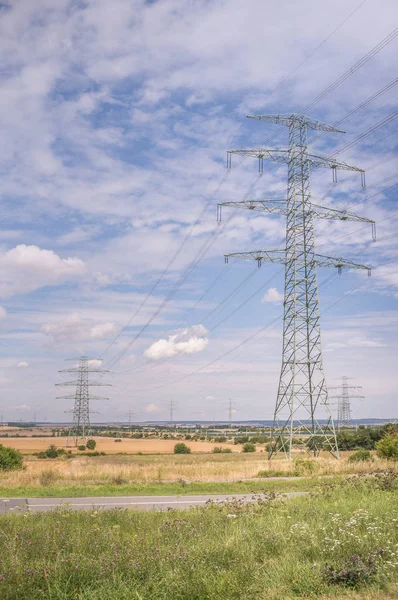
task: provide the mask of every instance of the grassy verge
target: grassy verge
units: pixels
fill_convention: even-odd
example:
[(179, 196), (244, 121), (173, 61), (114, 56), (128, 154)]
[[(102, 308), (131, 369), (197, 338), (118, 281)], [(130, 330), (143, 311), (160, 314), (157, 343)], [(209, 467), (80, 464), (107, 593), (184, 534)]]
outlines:
[[(0, 486), (0, 497), (6, 498), (13, 497), (81, 497), (110, 496), (144, 495), (174, 495), (252, 493), (275, 491), (279, 492), (309, 490), (319, 485), (321, 481), (314, 478), (309, 479), (300, 479), (289, 481), (284, 480), (278, 481), (248, 481), (226, 482), (158, 483), (143, 483), (114, 485), (110, 484), (96, 485), (61, 485), (57, 484), (41, 486)], [(328, 481), (338, 481), (339, 477)]]
[(388, 477), (381, 481), (369, 480), (350, 481), (338, 486), (330, 486), (312, 496), (288, 501), (273, 500), (246, 507), (237, 502), (222, 506), (213, 506), (179, 512), (137, 512), (129, 510), (96, 511), (81, 513), (64, 509), (51, 513), (1, 516), (0, 521), (0, 597), (4, 600), (31, 600), (37, 598), (56, 600), (200, 600), (281, 600), (319, 598), (383, 599), (396, 597), (398, 566), (397, 491)]

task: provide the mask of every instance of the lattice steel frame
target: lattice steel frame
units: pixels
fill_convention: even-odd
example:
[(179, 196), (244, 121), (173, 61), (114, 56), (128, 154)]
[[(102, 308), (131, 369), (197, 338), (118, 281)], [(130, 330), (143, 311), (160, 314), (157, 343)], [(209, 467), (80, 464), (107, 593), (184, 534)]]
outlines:
[(349, 390), (358, 390), (362, 389), (362, 386), (348, 386), (348, 379), (353, 379), (346, 376), (341, 377), (342, 382), (340, 387), (329, 387), (329, 390), (340, 390), (340, 395), (330, 396), (329, 399), (338, 399), (338, 431), (342, 427), (349, 427), (352, 425), (351, 416), (351, 410), (350, 399), (362, 399), (365, 397), (362, 395), (350, 395)]
[[(259, 159), (259, 169), (262, 173), (264, 157), (288, 165), (287, 200), (265, 198), (259, 201), (248, 200), (241, 203), (227, 202), (219, 204), (218, 216), (221, 217), (221, 206), (234, 206), (286, 216), (286, 247), (282, 250), (259, 250), (224, 255), (227, 262), (229, 257), (255, 259), (260, 266), (263, 261), (282, 263), (285, 267), (283, 336), (282, 364), (270, 444), (269, 459), (280, 450), (291, 459), (293, 441), (299, 441), (317, 456), (321, 449), (329, 450), (337, 459), (339, 455), (334, 423), (329, 403), (322, 358), (319, 301), (317, 279), (317, 266), (334, 266), (340, 273), (343, 267), (367, 270), (370, 275), (370, 268), (345, 259), (316, 255), (314, 249), (314, 218), (366, 221), (372, 224), (373, 236), (375, 240), (375, 222), (344, 211), (339, 211), (313, 204), (311, 200), (310, 179), (312, 168), (327, 167), (333, 169), (333, 181), (337, 181), (337, 169), (361, 172), (362, 186), (365, 187), (364, 170), (333, 159), (310, 154), (307, 145), (307, 128), (333, 132), (344, 132), (301, 114), (286, 115), (265, 115), (248, 117), (265, 121), (284, 124), (289, 128), (289, 149), (271, 149), (229, 150), (227, 154), (227, 167), (232, 168), (232, 154), (255, 157)], [(321, 410), (326, 418), (321, 418)]]
[(74, 395), (58, 396), (57, 399), (73, 399), (74, 403), (72, 424), (69, 430), (66, 443), (66, 447), (77, 446), (81, 444), (85, 444), (87, 438), (90, 434), (91, 430), (90, 417), (90, 400), (110, 399), (90, 394), (90, 387), (96, 386), (111, 386), (111, 384), (94, 381), (89, 380), (89, 373), (98, 373), (102, 374), (109, 373), (109, 371), (90, 366), (90, 359), (86, 356), (82, 356), (77, 359), (67, 359), (70, 360), (79, 361), (78, 367), (58, 371), (61, 373), (70, 373), (77, 374), (77, 381), (69, 381), (56, 384), (57, 387), (70, 386), (76, 386), (76, 391)]

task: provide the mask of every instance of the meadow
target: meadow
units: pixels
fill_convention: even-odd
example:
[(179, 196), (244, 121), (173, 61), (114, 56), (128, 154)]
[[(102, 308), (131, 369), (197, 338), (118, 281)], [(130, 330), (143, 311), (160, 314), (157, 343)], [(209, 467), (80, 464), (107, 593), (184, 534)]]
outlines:
[(283, 500), (273, 496), (247, 507), (235, 502), (178, 512), (139, 512), (124, 510), (73, 512), (66, 507), (52, 513), (38, 514), (10, 514), (0, 517), (0, 597), (4, 600), (30, 600), (40, 598), (51, 600), (187, 600), (273, 600), (345, 598), (384, 600), (397, 597), (398, 551), (398, 516), (396, 474), (369, 478), (351, 478), (339, 485), (324, 484), (309, 497)]
[(266, 452), (246, 453), (238, 452), (228, 454), (201, 453), (186, 455), (138, 455), (74, 456), (70, 458), (42, 459), (32, 456), (24, 456), (24, 469), (17, 471), (0, 471), (0, 497), (25, 496), (71, 496), (171, 494), (212, 493), (247, 493), (268, 490), (289, 491), (309, 489), (316, 485), (319, 477), (330, 477), (339, 478), (356, 473), (375, 473), (388, 470), (398, 470), (398, 461), (389, 462), (375, 457), (373, 462), (349, 463), (350, 452), (342, 453), (342, 458), (338, 461), (326, 455), (310, 460), (307, 455), (300, 455), (292, 462), (279, 458), (268, 462)]

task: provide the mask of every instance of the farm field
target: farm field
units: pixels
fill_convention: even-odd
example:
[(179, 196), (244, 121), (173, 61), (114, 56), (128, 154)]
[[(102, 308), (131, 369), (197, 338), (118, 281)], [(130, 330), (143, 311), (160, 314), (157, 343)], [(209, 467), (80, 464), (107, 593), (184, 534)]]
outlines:
[(349, 598), (359, 600), (385, 600), (397, 597), (398, 516), (396, 478), (390, 475), (380, 479), (354, 480), (314, 493), (310, 502), (304, 497), (286, 501), (277, 498), (245, 507), (237, 502), (188, 510), (181, 514), (176, 511), (143, 513), (127, 510), (94, 511), (86, 513), (77, 513), (64, 508), (51, 513), (0, 516), (0, 527), (3, 534), (0, 538), (0, 597), (4, 600), (41, 598), (55, 600), (128, 600), (132, 598), (164, 600), (239, 600), (251, 598), (273, 600)]
[[(174, 445), (180, 440), (148, 439), (134, 439), (124, 438), (119, 442), (115, 442), (115, 438), (99, 437), (93, 437), (97, 443), (96, 450), (110, 454), (124, 453), (133, 454), (140, 452), (144, 454), (173, 454)], [(15, 448), (24, 454), (30, 454), (44, 450), (52, 444), (59, 448), (65, 448), (66, 437), (28, 437), (24, 438), (14, 437), (0, 438), (1, 445)], [(209, 453), (215, 445), (213, 442), (197, 441), (189, 442), (186, 443), (194, 453)], [(216, 444), (224, 447), (228, 447), (232, 450), (237, 451), (239, 447), (229, 444)], [(77, 451), (75, 448), (71, 448), (73, 453)]]

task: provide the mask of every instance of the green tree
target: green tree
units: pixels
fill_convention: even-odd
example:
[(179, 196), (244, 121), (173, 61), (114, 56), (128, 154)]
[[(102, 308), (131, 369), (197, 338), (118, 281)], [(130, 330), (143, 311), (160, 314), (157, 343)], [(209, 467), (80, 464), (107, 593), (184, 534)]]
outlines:
[(398, 435), (387, 435), (381, 439), (376, 445), (376, 450), (379, 457), (389, 459), (398, 460)]
[(191, 449), (186, 444), (182, 443), (176, 443), (174, 447), (174, 454), (189, 454), (191, 453)]
[(87, 449), (91, 450), (95, 450), (96, 446), (96, 441), (93, 439), (89, 439), (87, 442), (86, 447), (87, 445)]
[(2, 445), (0, 445), (0, 471), (18, 470), (23, 468), (22, 454), (14, 448), (5, 447)]

